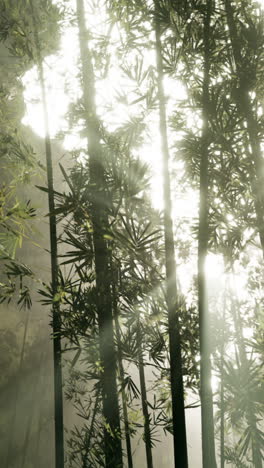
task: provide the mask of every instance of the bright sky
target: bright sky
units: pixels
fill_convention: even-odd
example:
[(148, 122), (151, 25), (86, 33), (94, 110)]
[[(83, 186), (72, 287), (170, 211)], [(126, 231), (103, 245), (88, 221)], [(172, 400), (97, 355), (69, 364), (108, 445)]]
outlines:
[[(67, 32), (62, 35), (61, 48), (58, 54), (45, 58), (44, 65), (51, 136), (55, 137), (58, 132), (68, 129), (65, 117), (70, 102), (79, 97), (81, 92), (77, 76), (77, 62), (78, 56), (76, 52), (79, 48), (77, 31), (76, 27), (67, 27)], [(125, 122), (132, 115), (137, 115), (140, 111), (140, 105), (128, 105), (139, 96), (133, 92), (135, 85), (121, 71), (116, 60), (111, 59), (111, 63), (108, 71), (107, 78), (96, 81), (96, 97), (98, 114), (102, 116), (104, 123), (110, 131), (116, 129), (121, 122)], [(150, 166), (152, 173), (152, 199), (154, 207), (161, 209), (163, 205), (162, 194), (162, 174), (160, 143), (157, 117), (157, 113), (148, 124), (153, 130), (149, 136), (149, 140), (140, 151), (140, 155)], [(40, 99), (41, 93), (36, 66), (25, 74), (22, 81), (25, 87), (24, 95), (27, 106), (25, 115), (22, 122), (26, 125), (30, 125), (37, 134), (43, 137), (45, 132), (43, 121), (42, 104)], [(175, 210), (178, 216), (195, 216), (195, 210), (197, 206), (197, 198), (193, 204), (194, 193), (184, 200), (176, 200)], [(170, 77), (165, 77), (164, 84), (167, 96), (172, 95), (177, 100), (186, 98), (185, 88), (180, 82), (176, 83)], [(84, 147), (85, 141), (81, 139), (79, 133), (75, 131), (67, 134), (64, 139), (63, 144), (66, 150), (72, 150)], [(102, 20), (102, 9), (97, 16), (88, 16), (92, 27), (96, 26), (96, 33), (105, 32), (101, 26), (102, 31), (98, 31), (99, 24), (105, 26)], [(119, 39), (119, 32), (116, 26), (112, 30), (110, 43), (107, 50), (112, 50), (115, 57), (115, 44)], [(145, 68), (151, 65), (155, 66), (155, 56), (154, 51), (149, 51), (145, 54), (143, 63)], [(118, 92), (127, 96), (127, 102), (117, 103), (115, 98)], [(143, 94), (147, 84), (143, 83), (140, 90)], [(168, 113), (172, 104), (172, 100), (168, 100)], [(191, 126), (193, 122), (190, 114), (189, 125)]]

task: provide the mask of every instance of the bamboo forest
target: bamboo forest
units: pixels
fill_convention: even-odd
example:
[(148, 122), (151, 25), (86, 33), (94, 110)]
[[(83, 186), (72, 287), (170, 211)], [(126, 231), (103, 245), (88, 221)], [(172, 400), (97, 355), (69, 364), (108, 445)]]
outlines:
[(0, 0), (0, 417), (0, 468), (263, 468), (264, 454), (264, 115), (264, 0)]

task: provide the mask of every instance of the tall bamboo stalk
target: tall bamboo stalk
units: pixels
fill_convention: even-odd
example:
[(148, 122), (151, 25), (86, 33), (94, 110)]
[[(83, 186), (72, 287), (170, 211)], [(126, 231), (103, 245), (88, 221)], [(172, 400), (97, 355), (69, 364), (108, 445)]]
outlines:
[(137, 334), (138, 356), (138, 362), (140, 383), (141, 399), (142, 409), (144, 421), (144, 437), (146, 454), (147, 464), (147, 468), (153, 468), (153, 462), (151, 442), (150, 418), (148, 410), (147, 394), (145, 377), (144, 366), (144, 362), (142, 346), (142, 337), (140, 321), (138, 318), (137, 325)]
[(163, 68), (160, 25), (158, 18), (158, 0), (155, 0), (155, 23), (156, 55), (158, 90), (159, 116), (159, 122), (162, 148), (163, 168), (163, 184), (164, 218), (165, 253), (166, 275), (166, 299), (168, 310), (169, 340), (170, 366), (171, 387), (172, 401), (173, 435), (174, 441), (174, 459), (175, 467), (184, 468), (188, 468), (188, 461), (184, 398), (182, 367), (181, 345), (180, 340), (179, 309), (178, 303), (176, 279), (176, 267), (173, 228), (169, 165), (169, 153), (165, 99), (163, 85)]
[(102, 389), (103, 415), (105, 420), (104, 439), (105, 463), (108, 468), (119, 468), (123, 466), (118, 399), (116, 379), (116, 372), (117, 362), (114, 342), (111, 289), (111, 274), (109, 266), (109, 254), (106, 240), (104, 236), (107, 232), (108, 223), (107, 214), (107, 201), (105, 177), (102, 159), (102, 149), (100, 143), (100, 135), (99, 122), (96, 114), (94, 72), (91, 55), (88, 45), (89, 37), (85, 22), (85, 12), (83, 0), (77, 0), (77, 16), (79, 31), (79, 38), (81, 62), (81, 69), (83, 92), (83, 100), (85, 112), (85, 123), (88, 146), (91, 198), (91, 215), (93, 230), (94, 253), (96, 281), (96, 295), (99, 331), (99, 346), (102, 371)]
[(119, 322), (119, 318), (117, 298), (117, 280), (112, 261), (111, 259), (112, 288), (113, 302), (113, 312), (115, 328), (115, 332), (117, 344), (117, 352), (119, 372), (121, 385), (121, 392), (123, 412), (125, 433), (127, 456), (128, 468), (133, 468), (132, 448), (131, 445), (130, 431), (128, 414), (127, 403), (127, 399), (125, 390), (124, 385), (125, 379), (125, 375), (123, 363), (122, 351), (121, 344), (122, 344), (120, 327)]
[(224, 468), (225, 464), (225, 455), (224, 451), (225, 443), (225, 407), (224, 398), (225, 384), (223, 375), (224, 373), (224, 368), (225, 346), (225, 331), (226, 309), (226, 301), (227, 285), (226, 281), (224, 292), (223, 308), (222, 321), (222, 330), (220, 354), (220, 374), (221, 378), (220, 387), (220, 468)]
[(200, 198), (199, 221), (198, 246), (198, 299), (199, 319), (200, 341), (200, 354), (201, 358), (200, 367), (200, 385), (201, 407), (202, 437), (202, 448), (203, 468), (216, 468), (213, 410), (213, 402), (211, 382), (210, 336), (210, 324), (205, 269), (205, 263), (208, 250), (209, 225), (208, 214), (208, 182), (210, 133), (209, 135), (210, 97), (209, 93), (210, 81), (210, 40), (211, 30), (210, 25), (212, 6), (212, 0), (207, 0), (206, 9), (204, 16), (203, 41), (204, 47), (204, 72), (202, 96), (203, 107), (202, 111), (203, 123), (201, 142), (200, 177)]
[[(42, 97), (43, 112), (45, 131), (45, 145), (48, 189), (49, 220), (50, 240), (51, 276), (52, 293), (54, 298), (58, 290), (58, 263), (57, 240), (57, 229), (55, 211), (54, 191), (53, 182), (53, 169), (51, 143), (49, 127), (49, 122), (43, 66), (41, 55), (41, 50), (37, 27), (36, 12), (34, 7), (33, 0), (30, 0), (32, 15), (33, 29), (36, 52), (36, 58)], [(63, 401), (62, 378), (61, 353), (61, 322), (60, 311), (58, 303), (54, 300), (52, 308), (53, 349), (54, 371), (54, 398), (55, 420), (55, 464), (56, 468), (64, 468), (64, 445), (63, 422)]]

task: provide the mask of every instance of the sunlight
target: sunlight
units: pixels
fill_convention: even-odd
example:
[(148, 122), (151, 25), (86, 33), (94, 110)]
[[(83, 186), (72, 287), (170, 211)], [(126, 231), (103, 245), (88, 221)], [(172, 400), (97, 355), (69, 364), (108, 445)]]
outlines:
[(221, 255), (217, 255), (209, 253), (206, 258), (205, 267), (205, 272), (208, 279), (213, 280), (220, 280), (222, 281), (224, 277), (224, 265), (223, 258)]
[[(79, 48), (77, 27), (68, 25), (62, 34), (59, 53), (45, 58), (44, 63), (44, 69), (50, 129), (50, 134), (53, 138), (58, 132), (67, 128), (65, 117), (70, 102), (75, 101), (81, 96), (77, 66), (78, 56), (76, 52)], [(116, 42), (120, 39), (120, 32), (115, 25), (111, 31), (107, 48), (112, 50), (111, 63), (106, 69), (107, 78), (96, 79), (96, 101), (98, 114), (104, 121), (110, 131), (114, 131), (120, 125), (120, 121), (125, 122), (130, 116), (137, 115), (144, 103), (132, 104), (139, 96), (134, 92), (135, 84), (122, 73), (116, 56), (117, 50)], [(24, 96), (26, 104), (26, 112), (21, 123), (30, 126), (40, 136), (44, 136), (44, 127), (40, 85), (39, 87), (37, 69), (35, 65), (21, 78), (24, 86)], [(109, 27), (106, 20), (106, 11), (101, 8), (94, 9), (94, 5), (87, 5), (87, 21), (91, 30), (96, 30), (96, 34), (106, 34)], [(170, 100), (181, 100), (187, 97), (185, 86), (178, 80), (176, 81), (167, 76), (164, 79), (166, 87), (169, 91), (168, 110), (170, 106)], [(145, 69), (154, 65), (156, 60), (154, 48), (143, 52), (142, 58)], [(64, 148), (70, 151), (81, 146), (77, 135), (69, 136), (64, 141)], [(160, 173), (160, 156), (156, 148), (151, 163), (154, 168), (154, 172)], [(162, 203), (159, 195), (155, 189), (153, 196), (155, 206), (161, 209)], [(141, 153), (143, 159), (148, 160), (156, 144), (153, 144), (152, 150), (146, 147), (146, 154)], [(115, 97), (120, 93), (127, 96), (127, 101), (117, 102)], [(140, 85), (142, 95), (147, 90), (147, 82)], [(67, 3), (75, 11), (75, 1), (71, 0)], [(135, 50), (134, 58), (138, 57)], [(154, 130), (152, 137), (154, 139)], [(157, 186), (155, 181), (153, 185)]]
[(181, 219), (197, 219), (199, 210), (198, 205), (199, 207), (199, 199), (198, 194), (193, 190), (191, 190), (187, 193), (176, 195), (173, 201), (173, 217), (176, 219), (180, 218)]
[(243, 327), (243, 336), (245, 339), (250, 340), (252, 338), (253, 338), (254, 333), (254, 329), (249, 327), (245, 327), (244, 329)]
[(74, 134), (73, 133), (65, 135), (64, 140), (63, 146), (67, 151), (71, 151), (81, 149), (86, 147), (87, 145), (86, 139), (81, 139), (79, 134)]
[(229, 275), (229, 280), (231, 291), (234, 293), (235, 297), (239, 298), (240, 300), (244, 300), (248, 298), (248, 294), (247, 285), (248, 276), (247, 272), (243, 269), (242, 271), (241, 267), (238, 272), (235, 263), (234, 268), (234, 272)]
[(203, 125), (203, 121), (201, 117), (197, 114), (199, 113), (192, 112), (188, 112), (187, 115), (187, 127), (190, 129), (192, 129), (196, 128), (200, 130), (201, 130)]
[[(78, 39), (77, 28), (68, 25), (61, 37), (59, 53), (45, 57), (43, 64), (49, 120), (49, 130), (52, 138), (60, 131), (65, 129), (66, 124), (65, 117), (70, 101), (75, 100), (80, 97), (81, 93), (78, 79), (77, 78), (77, 65), (78, 57), (76, 53), (78, 49)], [(37, 67), (35, 66), (26, 72), (22, 78), (22, 82), (24, 87), (24, 97), (26, 105), (26, 111), (22, 123), (30, 126), (39, 136), (44, 137), (45, 133), (43, 118), (43, 112), (41, 92)], [(72, 1), (72, 7), (75, 8), (75, 2)]]
[[(80, 96), (80, 89), (72, 70), (76, 70), (76, 55), (77, 39), (75, 30), (72, 27), (69, 32), (63, 35), (61, 41), (61, 49), (59, 54), (47, 56), (43, 63), (46, 91), (49, 120), (49, 128), (51, 137), (55, 137), (56, 133), (65, 128), (65, 115), (67, 111), (70, 100), (75, 99)], [(43, 112), (40, 83), (37, 68), (36, 66), (26, 72), (22, 78), (22, 82), (24, 87), (24, 97), (26, 105), (26, 113), (21, 123), (31, 126), (38, 135), (44, 137), (45, 133), (43, 118)]]
[(216, 375), (212, 375), (211, 380), (211, 385), (213, 393), (217, 392), (219, 388), (220, 380), (218, 376)]
[(151, 172), (151, 177), (150, 181), (151, 185), (151, 201), (155, 209), (159, 210), (163, 210), (163, 204), (162, 181), (162, 165), (160, 147), (160, 140), (156, 132), (157, 142), (154, 140), (148, 144), (143, 145), (140, 149), (140, 155), (144, 161), (148, 164)]

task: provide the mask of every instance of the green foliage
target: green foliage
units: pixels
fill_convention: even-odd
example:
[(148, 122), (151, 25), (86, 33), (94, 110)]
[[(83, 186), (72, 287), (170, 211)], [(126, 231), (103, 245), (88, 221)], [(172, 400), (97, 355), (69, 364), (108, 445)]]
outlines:
[[(21, 59), (22, 67), (27, 67), (34, 62), (34, 42), (32, 30), (32, 15), (31, 6), (29, 1), (25, 2), (18, 0), (15, 2), (2, 0), (0, 6), (0, 31), (1, 29), (0, 41), (6, 41), (10, 54), (14, 57)], [(57, 6), (48, 0), (39, 0), (37, 6), (42, 15), (37, 18), (39, 27), (42, 51), (46, 55), (53, 53), (58, 48), (59, 32), (59, 21), (63, 18), (62, 13)]]

